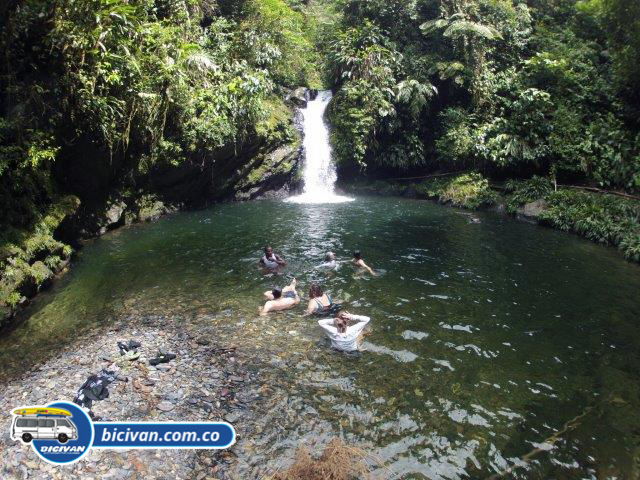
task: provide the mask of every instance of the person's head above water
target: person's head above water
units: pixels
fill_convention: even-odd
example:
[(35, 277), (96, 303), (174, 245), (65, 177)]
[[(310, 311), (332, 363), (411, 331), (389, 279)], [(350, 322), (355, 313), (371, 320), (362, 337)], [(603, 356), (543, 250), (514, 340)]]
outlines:
[(324, 293), (322, 289), (318, 284), (313, 283), (310, 285), (309, 292), (309, 296), (311, 299), (316, 298), (322, 297)]
[(264, 247), (264, 252), (267, 257), (269, 257), (273, 254), (273, 250), (271, 246), (269, 245), (268, 245)]
[(335, 260), (335, 254), (332, 252), (327, 252), (324, 258), (325, 262), (331, 262)]
[(271, 292), (274, 298), (274, 300), (281, 298), (282, 292), (282, 290), (278, 288), (274, 288)]
[(348, 322), (348, 318), (346, 313), (342, 311), (340, 311), (334, 319), (334, 325), (339, 333), (345, 333), (347, 330)]
[(354, 259), (358, 260), (362, 259), (361, 252), (359, 251), (354, 251), (353, 256)]

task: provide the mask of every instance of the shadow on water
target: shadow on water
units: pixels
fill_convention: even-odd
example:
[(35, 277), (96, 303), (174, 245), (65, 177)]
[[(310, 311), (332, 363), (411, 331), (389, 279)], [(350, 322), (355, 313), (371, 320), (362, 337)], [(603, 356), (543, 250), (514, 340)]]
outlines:
[[(31, 306), (28, 318), (0, 341), (0, 366), (4, 375), (54, 355), (57, 349), (72, 348), (79, 331), (93, 332), (114, 322), (158, 318), (214, 329), (219, 341), (235, 343), (247, 353), (266, 390), (253, 404), (252, 433), (237, 448), (237, 475), (251, 478), (277, 467), (301, 441), (321, 442), (336, 434), (374, 453), (384, 464), (386, 478), (481, 478), (503, 469), (534, 449), (542, 449), (535, 461), (511, 475), (517, 478), (628, 476), (636, 467), (640, 398), (639, 362), (640, 270), (613, 253), (578, 238), (485, 213), (464, 213), (429, 203), (397, 199), (359, 199), (347, 204), (307, 205), (267, 202), (222, 205), (210, 210), (179, 214), (155, 223), (117, 231), (85, 247), (71, 272)], [(320, 283), (350, 311), (373, 317), (364, 352), (354, 357), (332, 353), (314, 321), (294, 311), (263, 318), (256, 315), (263, 290), (287, 283), (295, 275), (303, 293), (312, 281)], [(265, 243), (269, 243), (289, 261), (281, 276), (264, 276), (256, 264)], [(355, 272), (349, 262), (352, 251), (361, 250), (366, 261), (384, 274), (374, 278)], [(316, 269), (326, 251), (334, 251), (343, 262), (336, 271)], [(552, 443), (544, 443), (587, 408), (589, 413)]]

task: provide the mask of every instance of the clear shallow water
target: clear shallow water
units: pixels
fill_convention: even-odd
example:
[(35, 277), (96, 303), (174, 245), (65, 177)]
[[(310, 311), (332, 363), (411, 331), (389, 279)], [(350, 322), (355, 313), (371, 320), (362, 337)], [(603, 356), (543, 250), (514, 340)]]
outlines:
[[(359, 199), (345, 204), (307, 205), (272, 202), (221, 205), (210, 210), (178, 214), (155, 223), (119, 230), (85, 247), (73, 269), (30, 307), (30, 318), (0, 341), (0, 373), (4, 376), (73, 344), (74, 332), (132, 316), (178, 317), (216, 330), (220, 342), (232, 342), (254, 355), (251, 365), (263, 384), (252, 416), (240, 420), (251, 423), (252, 433), (237, 446), (237, 476), (247, 478), (278, 468), (301, 440), (320, 443), (337, 434), (373, 453), (385, 466), (381, 475), (392, 478), (487, 478), (535, 449), (543, 450), (510, 476), (520, 478), (636, 478), (640, 453), (640, 332), (640, 268), (621, 259), (618, 253), (561, 233), (521, 223), (489, 213), (470, 214), (426, 202), (396, 199)], [(310, 280), (318, 280), (352, 312), (372, 316), (371, 332), (366, 338), (367, 351), (358, 356), (332, 353), (313, 319), (300, 317), (301, 309), (261, 319), (257, 314), (263, 290), (286, 283), (293, 273), (305, 292)], [(360, 276), (347, 264), (331, 274), (313, 269), (328, 249), (347, 261), (352, 250), (360, 249), (368, 263), (383, 273), (378, 277)], [(290, 262), (280, 277), (264, 276), (257, 266), (261, 248), (267, 241)], [(585, 413), (553, 442), (544, 442), (568, 422)]]

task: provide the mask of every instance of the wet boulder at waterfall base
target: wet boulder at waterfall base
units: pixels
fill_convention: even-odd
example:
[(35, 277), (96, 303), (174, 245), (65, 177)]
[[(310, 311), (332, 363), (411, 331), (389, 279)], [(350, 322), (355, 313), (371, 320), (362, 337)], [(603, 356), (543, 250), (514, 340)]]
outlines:
[(247, 178), (240, 182), (235, 195), (235, 199), (241, 201), (263, 198), (284, 198), (300, 189), (301, 183), (299, 172), (300, 163), (303, 151), (299, 145), (293, 144), (283, 146), (264, 156), (262, 163), (256, 167)]

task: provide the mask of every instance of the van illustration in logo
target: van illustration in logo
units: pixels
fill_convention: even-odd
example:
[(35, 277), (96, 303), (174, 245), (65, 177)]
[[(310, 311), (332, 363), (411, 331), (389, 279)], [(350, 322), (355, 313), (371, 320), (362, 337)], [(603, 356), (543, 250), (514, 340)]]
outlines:
[(17, 409), (13, 411), (14, 417), (11, 428), (11, 439), (16, 440), (20, 439), (27, 444), (34, 439), (55, 439), (60, 443), (65, 444), (69, 439), (78, 439), (78, 432), (76, 427), (70, 418), (64, 417), (71, 417), (71, 413), (66, 410), (56, 408), (35, 407)]

